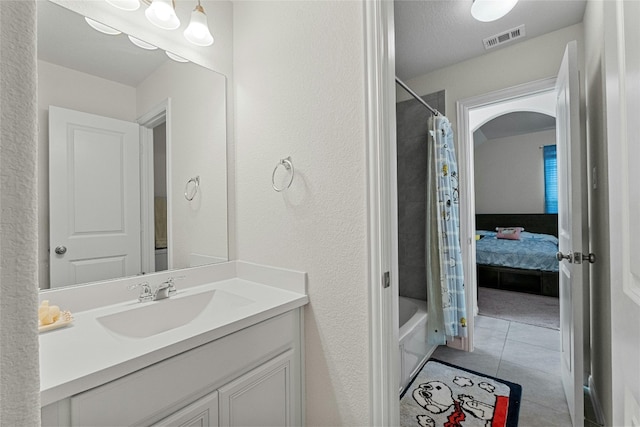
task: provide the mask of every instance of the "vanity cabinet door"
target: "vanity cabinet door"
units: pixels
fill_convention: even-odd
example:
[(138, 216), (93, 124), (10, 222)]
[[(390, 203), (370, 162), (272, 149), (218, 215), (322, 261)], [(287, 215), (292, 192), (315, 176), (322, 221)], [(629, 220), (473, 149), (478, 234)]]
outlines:
[(200, 399), (157, 423), (152, 426), (154, 427), (218, 427), (218, 392), (213, 392)]
[(291, 393), (292, 389), (291, 366), (293, 351), (289, 350), (277, 357), (219, 389), (220, 417), (220, 426), (291, 426), (292, 414)]

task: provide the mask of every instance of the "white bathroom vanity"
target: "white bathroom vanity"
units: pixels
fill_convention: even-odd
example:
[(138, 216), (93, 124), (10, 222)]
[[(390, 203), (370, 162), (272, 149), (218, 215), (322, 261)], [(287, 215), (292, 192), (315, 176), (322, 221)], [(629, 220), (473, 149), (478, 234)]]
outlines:
[[(43, 426), (145, 426), (198, 426), (301, 425), (303, 418), (303, 306), (309, 301), (306, 292), (306, 274), (236, 261), (179, 271), (185, 277), (176, 282), (177, 293), (159, 301), (138, 302), (138, 290), (126, 289), (143, 279), (138, 277), (64, 289), (46, 293), (46, 299), (73, 312), (73, 325), (40, 334), (40, 351), (42, 422)], [(172, 276), (166, 273), (143, 278), (153, 287)]]

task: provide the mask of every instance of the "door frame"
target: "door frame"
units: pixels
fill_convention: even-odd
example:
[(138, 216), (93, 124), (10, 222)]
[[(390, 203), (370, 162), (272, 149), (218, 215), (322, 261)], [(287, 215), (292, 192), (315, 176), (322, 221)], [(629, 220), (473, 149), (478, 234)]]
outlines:
[(171, 131), (171, 98), (167, 98), (136, 120), (140, 126), (140, 136), (141, 154), (140, 158), (141, 206), (141, 243), (142, 271), (146, 273), (155, 272), (155, 232), (154, 223), (155, 219), (154, 210), (154, 187), (153, 128), (166, 122), (166, 140), (167, 210), (167, 253), (168, 269), (172, 269), (172, 230), (170, 226), (172, 217), (172, 189), (170, 177), (171, 173)]
[[(369, 306), (370, 321), (369, 342), (370, 369), (369, 374), (369, 392), (370, 424), (376, 426), (399, 425), (399, 365), (398, 276), (396, 139), (395, 106), (396, 101), (395, 86), (395, 47), (393, 2), (382, 0), (363, 1), (365, 36), (365, 87), (367, 167), (368, 260)], [(385, 287), (385, 272), (390, 272), (390, 280)]]
[[(460, 199), (460, 239), (463, 250), (463, 263), (465, 276), (466, 288), (467, 313), (474, 313), (467, 320), (469, 332), (467, 338), (454, 343), (454, 347), (467, 351), (474, 351), (474, 319), (477, 312), (477, 294), (476, 255), (473, 237), (475, 233), (475, 195), (473, 129), (471, 127), (470, 115), (473, 111), (514, 101), (555, 90), (556, 77), (553, 77), (534, 81), (476, 96), (456, 101), (459, 168), (461, 172)], [(500, 114), (487, 117), (487, 121)]]

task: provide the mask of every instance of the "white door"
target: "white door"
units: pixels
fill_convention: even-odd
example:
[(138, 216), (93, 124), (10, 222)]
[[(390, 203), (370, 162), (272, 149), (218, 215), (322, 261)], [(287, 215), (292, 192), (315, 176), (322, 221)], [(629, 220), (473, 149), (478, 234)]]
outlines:
[(583, 349), (583, 335), (584, 331), (583, 318), (583, 293), (588, 290), (588, 261), (583, 261), (583, 256), (588, 253), (588, 230), (586, 144), (583, 143), (580, 123), (579, 88), (577, 61), (577, 44), (574, 40), (567, 45), (556, 83), (557, 98), (556, 135), (557, 142), (559, 221), (559, 253), (565, 256), (560, 267), (561, 370), (563, 385), (570, 413), (574, 426), (582, 426), (584, 422), (584, 410), (583, 387), (584, 382)]
[(52, 287), (102, 280), (138, 274), (141, 270), (140, 239), (140, 215), (139, 130), (137, 124), (57, 107), (49, 106), (50, 168), (50, 279)]
[(611, 325), (602, 333), (610, 333), (611, 347), (611, 396), (603, 395), (602, 400), (608, 399), (611, 406), (611, 425), (640, 426), (640, 333), (637, 328), (640, 323), (640, 230), (640, 167), (640, 78), (640, 28), (637, 23), (640, 18), (640, 3), (633, 1), (604, 2), (605, 25), (604, 32), (606, 49), (605, 53), (606, 121), (603, 126), (606, 132), (609, 217), (609, 259)]

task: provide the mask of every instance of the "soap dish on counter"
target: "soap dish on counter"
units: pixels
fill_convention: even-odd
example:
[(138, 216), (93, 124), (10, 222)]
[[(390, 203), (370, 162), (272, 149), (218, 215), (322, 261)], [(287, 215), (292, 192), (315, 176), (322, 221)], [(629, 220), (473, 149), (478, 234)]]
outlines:
[(52, 330), (64, 327), (70, 325), (73, 321), (73, 317), (70, 311), (60, 311), (60, 317), (57, 321), (50, 324), (38, 326), (38, 332), (43, 332)]

